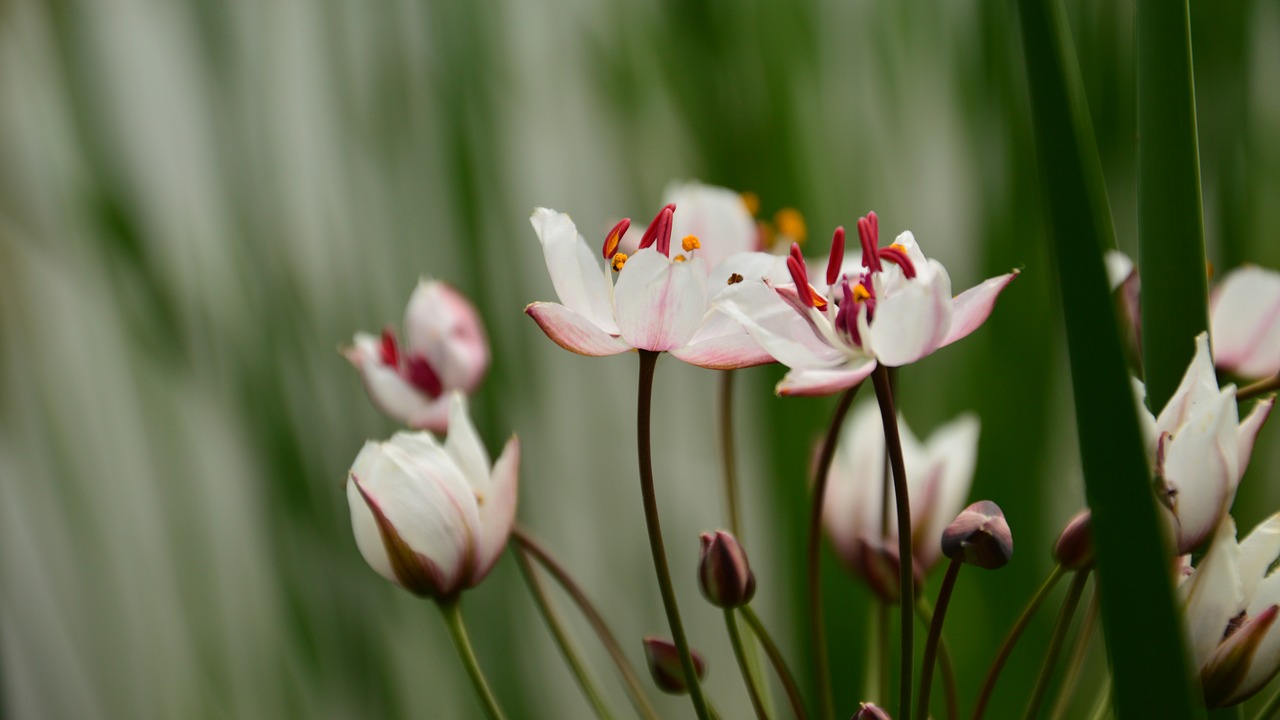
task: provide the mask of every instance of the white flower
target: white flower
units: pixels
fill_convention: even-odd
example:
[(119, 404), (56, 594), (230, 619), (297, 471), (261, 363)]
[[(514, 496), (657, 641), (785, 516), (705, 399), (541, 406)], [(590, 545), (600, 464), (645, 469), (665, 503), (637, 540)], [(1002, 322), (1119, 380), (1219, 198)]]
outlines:
[(1215, 286), (1211, 295), (1210, 323), (1216, 360), (1219, 367), (1250, 379), (1264, 378), (1280, 374), (1280, 272), (1249, 265), (1232, 270)]
[(388, 580), (422, 597), (447, 598), (480, 582), (492, 568), (506, 544), (515, 519), (520, 449), (518, 439), (512, 437), (493, 466), (469, 417), (464, 396), (454, 392), (450, 400), (448, 437), (443, 446), (428, 432), (398, 432), (387, 442), (367, 442), (350, 470), (346, 488), (357, 547), (371, 567)]

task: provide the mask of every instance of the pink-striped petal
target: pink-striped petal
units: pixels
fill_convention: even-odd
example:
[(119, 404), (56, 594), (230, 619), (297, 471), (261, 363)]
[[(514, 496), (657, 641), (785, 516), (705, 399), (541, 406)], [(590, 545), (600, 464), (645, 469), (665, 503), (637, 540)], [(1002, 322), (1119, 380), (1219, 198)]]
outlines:
[(880, 298), (876, 307), (875, 322), (868, 325), (860, 321), (860, 331), (866, 347), (885, 365), (895, 367), (912, 363), (928, 355), (941, 346), (952, 323), (952, 302), (949, 276), (938, 262), (931, 260), (926, 264), (933, 269), (931, 273), (921, 270), (916, 280), (904, 282), (894, 291)]
[(666, 351), (685, 345), (700, 325), (707, 311), (706, 272), (702, 262), (696, 258), (685, 262), (674, 262), (651, 246), (631, 256), (619, 274), (614, 290), (615, 316), (622, 337), (633, 347), (653, 351)]
[(671, 350), (670, 354), (685, 362), (701, 367), (720, 370), (728, 370), (755, 366), (775, 362), (773, 356), (768, 352), (750, 335), (745, 330), (740, 333), (715, 337), (684, 347)]
[(812, 368), (791, 370), (777, 386), (775, 391), (782, 396), (824, 396), (845, 390), (864, 380), (876, 368), (876, 360), (867, 359), (853, 365), (846, 365), (834, 368)]
[(1211, 301), (1211, 326), (1216, 363), (1220, 367), (1234, 372), (1243, 377), (1253, 379), (1273, 376), (1280, 372), (1280, 273), (1255, 266), (1245, 266), (1232, 271), (1215, 287)]
[(1272, 395), (1257, 402), (1248, 416), (1239, 423), (1238, 442), (1239, 459), (1238, 472), (1242, 478), (1248, 466), (1258, 434), (1274, 408), (1276, 397)]
[(545, 302), (535, 302), (526, 307), (525, 312), (534, 319), (547, 336), (562, 348), (581, 355), (597, 357), (615, 355), (633, 348), (621, 338), (606, 333), (587, 318), (560, 304)]
[(1020, 271), (1016, 270), (1007, 274), (991, 278), (953, 298), (952, 303), (953, 314), (950, 328), (942, 344), (944, 347), (969, 335), (987, 320), (1000, 293), (1019, 275)]
[(446, 389), (459, 389), (469, 393), (475, 391), (489, 364), (489, 347), (479, 315), (474, 306), (463, 296), (445, 282), (423, 280), (419, 282), (411, 296), (405, 312), (405, 327), (409, 350), (423, 354)]
[(607, 334), (616, 334), (617, 330), (611, 311), (609, 280), (597, 258), (597, 254), (590, 249), (567, 214), (544, 208), (536, 208), (530, 219), (543, 248), (545, 262), (557, 296), (564, 305), (585, 318)]

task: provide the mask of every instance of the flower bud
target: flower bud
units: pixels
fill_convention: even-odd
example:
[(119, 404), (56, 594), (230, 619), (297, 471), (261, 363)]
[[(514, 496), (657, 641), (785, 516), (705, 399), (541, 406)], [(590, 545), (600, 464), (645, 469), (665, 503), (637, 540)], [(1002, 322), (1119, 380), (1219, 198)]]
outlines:
[(747, 555), (733, 535), (723, 530), (713, 533), (704, 533), (700, 536), (701, 544), (701, 554), (698, 572), (699, 585), (704, 596), (714, 605), (721, 608), (735, 608), (746, 604), (753, 598), (755, 590), (755, 578), (749, 566)]
[(1201, 668), (1201, 676), (1206, 706), (1212, 709), (1224, 707), (1244, 700), (1253, 692), (1239, 693), (1249, 675), (1260, 645), (1276, 620), (1280, 607), (1272, 605), (1252, 619), (1243, 611), (1231, 621), (1222, 642)]
[(1001, 509), (992, 501), (978, 501), (962, 511), (943, 533), (941, 544), (943, 553), (949, 558), (987, 569), (997, 569), (1007, 564), (1011, 558), (1013, 549), (1012, 535)]
[(1091, 566), (1094, 559), (1093, 544), (1091, 532), (1091, 511), (1085, 509), (1070, 520), (1062, 532), (1053, 549), (1053, 558), (1066, 569), (1078, 570)]
[(892, 720), (891, 716), (883, 709), (873, 703), (860, 703), (860, 709), (852, 716), (851, 720)]
[[(648, 637), (643, 640), (647, 664), (656, 685), (665, 692), (672, 694), (686, 694), (688, 689), (678, 649), (671, 641), (662, 638)], [(690, 650), (696, 674), (700, 682), (706, 676), (706, 662), (698, 652)]]

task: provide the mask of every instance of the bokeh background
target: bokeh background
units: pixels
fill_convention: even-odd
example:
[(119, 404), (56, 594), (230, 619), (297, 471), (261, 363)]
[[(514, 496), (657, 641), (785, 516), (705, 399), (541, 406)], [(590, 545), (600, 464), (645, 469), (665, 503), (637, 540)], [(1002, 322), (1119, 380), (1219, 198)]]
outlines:
[[(666, 632), (644, 536), (634, 464), (634, 356), (586, 360), (554, 347), (520, 311), (529, 300), (554, 298), (527, 215), (536, 204), (570, 211), (586, 233), (601, 236), (616, 217), (650, 218), (668, 180), (691, 177), (758, 193), (766, 216), (787, 205), (805, 213), (819, 255), (832, 228), (874, 208), (890, 233), (910, 228), (962, 288), (1014, 266), (1025, 271), (972, 339), (901, 371), (901, 406), (921, 435), (964, 409), (980, 413), (984, 428), (974, 495), (1003, 505), (1019, 543), (1014, 563), (997, 574), (962, 575), (948, 628), (966, 708), (1004, 631), (1049, 569), (1048, 549), (1059, 527), (1082, 503), (1057, 292), (1046, 259), (1013, 2), (684, 1), (623, 3), (435, 0), (216, 2), (205, 0), (0, 0), (0, 706), (9, 718), (479, 717), (438, 613), (370, 572), (352, 542), (342, 478), (363, 441), (395, 430), (368, 405), (355, 374), (336, 350), (357, 330), (397, 324), (419, 275), (449, 280), (476, 300), (488, 325), (496, 361), (474, 407), (491, 449), (514, 430), (525, 443), (520, 520), (574, 568), (639, 663), (641, 635)], [(1192, 14), (1209, 256), (1219, 271), (1249, 261), (1280, 268), (1280, 6), (1270, 2), (1196, 2)], [(739, 447), (748, 507), (745, 543), (762, 584), (756, 605), (808, 680), (801, 579), (806, 466), (833, 402), (773, 398), (777, 367), (739, 375)], [(710, 691), (728, 719), (749, 716), (718, 613), (701, 601), (693, 581), (699, 531), (723, 525), (713, 411), (715, 375), (668, 360), (659, 365), (655, 436), (659, 490), (671, 557), (693, 643), (711, 657)], [(513, 718), (589, 716), (509, 557), (464, 603), (480, 658)], [(1135, 220), (1131, 4), (1073, 0), (1068, 5), (1121, 244), (1132, 252)], [(839, 705), (847, 716), (862, 696), (869, 595), (827, 557), (826, 606)], [(1280, 506), (1280, 429), (1267, 427), (1235, 508), (1243, 529)], [(1034, 650), (1014, 658), (996, 695), (995, 718), (1020, 711), (1040, 660)], [(627, 712), (620, 685), (583, 624), (573, 625), (616, 709)], [(1077, 713), (1091, 703), (1103, 662), (1097, 649)], [(1024, 651), (1046, 641), (1051, 611), (1034, 628)], [(660, 699), (664, 717), (689, 714), (685, 700)]]

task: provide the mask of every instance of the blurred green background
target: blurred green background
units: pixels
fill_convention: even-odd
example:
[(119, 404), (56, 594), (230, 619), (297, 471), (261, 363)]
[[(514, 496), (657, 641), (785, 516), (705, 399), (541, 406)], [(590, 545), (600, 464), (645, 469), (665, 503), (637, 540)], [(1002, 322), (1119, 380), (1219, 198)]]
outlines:
[[(642, 634), (666, 634), (640, 515), (634, 460), (634, 357), (583, 359), (554, 347), (520, 311), (528, 301), (554, 298), (527, 215), (536, 204), (569, 211), (590, 238), (624, 215), (647, 220), (668, 180), (691, 177), (759, 194), (766, 216), (786, 205), (804, 211), (819, 255), (831, 230), (874, 208), (890, 234), (909, 228), (961, 288), (1014, 266), (1025, 270), (975, 337), (901, 371), (901, 407), (919, 435), (967, 408), (979, 412), (984, 428), (973, 497), (995, 499), (1007, 512), (1019, 553), (1005, 571), (962, 575), (947, 628), (967, 708), (1004, 631), (1049, 569), (1048, 546), (1082, 501), (1057, 297), (1046, 263), (1014, 9), (1011, 2), (680, 1), (633, 3), (406, 0), (367, 5), (329, 0), (220, 3), (207, 0), (0, 0), (0, 656), (4, 715), (16, 718), (479, 717), (437, 612), (375, 576), (354, 548), (341, 481), (365, 438), (391, 434), (337, 349), (357, 330), (397, 324), (418, 275), (447, 279), (475, 299), (487, 321), (496, 361), (474, 407), (491, 449), (513, 430), (524, 440), (520, 518), (576, 571), (639, 663)], [(1193, 1), (1192, 15), (1209, 256), (1220, 273), (1244, 261), (1280, 265), (1280, 4)], [(777, 367), (745, 372), (737, 393), (747, 511), (745, 541), (762, 588), (755, 605), (808, 676), (802, 575), (807, 463), (833, 402), (773, 398)], [(712, 659), (708, 688), (728, 719), (750, 713), (717, 612), (702, 601), (693, 582), (699, 531), (724, 525), (714, 444), (714, 374), (668, 360), (660, 363), (655, 403), (658, 489), (673, 568), (693, 643)], [(480, 658), (513, 718), (589, 716), (509, 558), (464, 603)], [(1068, 2), (1121, 244), (1135, 256), (1132, 9), (1126, 2)], [(838, 706), (846, 717), (861, 697), (869, 595), (827, 558), (826, 605)], [(1242, 530), (1280, 506), (1280, 429), (1267, 427), (1235, 508)], [(1038, 622), (997, 690), (993, 718), (1022, 710), (1053, 612)], [(601, 651), (573, 615), (580, 639), (618, 711), (626, 700)], [(1077, 713), (1091, 703), (1102, 661), (1098, 649)], [(687, 716), (686, 700), (660, 698), (663, 716)]]

